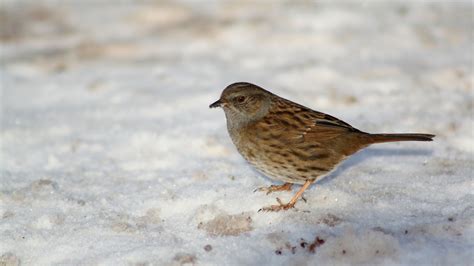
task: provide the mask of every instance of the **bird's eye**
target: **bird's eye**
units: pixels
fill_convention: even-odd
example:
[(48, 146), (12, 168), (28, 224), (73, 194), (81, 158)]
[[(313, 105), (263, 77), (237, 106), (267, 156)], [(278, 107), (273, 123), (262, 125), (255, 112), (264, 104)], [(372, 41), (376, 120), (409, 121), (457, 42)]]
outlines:
[(238, 96), (237, 98), (237, 102), (242, 103), (245, 101), (245, 96)]

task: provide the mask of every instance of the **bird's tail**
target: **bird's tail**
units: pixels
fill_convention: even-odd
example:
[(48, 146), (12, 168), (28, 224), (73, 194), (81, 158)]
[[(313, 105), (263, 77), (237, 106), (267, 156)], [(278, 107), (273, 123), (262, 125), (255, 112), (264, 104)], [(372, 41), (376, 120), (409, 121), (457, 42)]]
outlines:
[(432, 141), (435, 136), (435, 135), (430, 134), (408, 133), (403, 133), (401, 134), (370, 134), (369, 137), (369, 141), (372, 143), (397, 142), (400, 141)]

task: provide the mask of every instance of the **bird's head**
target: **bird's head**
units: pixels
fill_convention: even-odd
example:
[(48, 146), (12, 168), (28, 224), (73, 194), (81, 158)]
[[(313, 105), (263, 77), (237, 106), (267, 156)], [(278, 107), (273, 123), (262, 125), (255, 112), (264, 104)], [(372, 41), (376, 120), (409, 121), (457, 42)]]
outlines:
[(222, 93), (220, 99), (209, 106), (211, 108), (222, 107), (225, 112), (227, 119), (227, 121), (235, 126), (241, 126), (261, 118), (267, 114), (271, 105), (271, 101), (273, 94), (253, 84), (244, 82), (238, 82), (230, 85), (225, 88)]

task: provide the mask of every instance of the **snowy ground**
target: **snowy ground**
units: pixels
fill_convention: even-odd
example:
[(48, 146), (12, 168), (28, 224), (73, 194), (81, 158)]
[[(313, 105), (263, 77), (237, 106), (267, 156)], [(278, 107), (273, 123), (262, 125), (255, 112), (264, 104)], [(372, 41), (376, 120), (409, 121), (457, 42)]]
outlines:
[[(152, 1), (148, 4), (129, 4), (125, 1), (47, 1), (3, 1), (0, 14), (2, 61), (1, 69), (0, 264), (15, 265), (83, 264), (172, 265), (186, 264), (209, 265), (401, 264), (472, 265), (474, 246), (473, 146), (473, 5), (469, 2), (365, 2), (276, 4), (270, 2)], [(374, 146), (353, 156), (335, 173), (310, 188), (294, 210), (276, 213), (257, 213), (258, 208), (275, 203), (276, 195), (287, 201), (293, 194), (286, 191), (273, 196), (252, 192), (255, 188), (275, 183), (251, 169), (235, 150), (228, 136), (222, 110), (207, 109), (225, 86), (235, 81), (254, 82), (280, 95), (340, 118), (363, 130), (374, 132), (424, 132), (438, 135), (433, 143), (399, 143)]]

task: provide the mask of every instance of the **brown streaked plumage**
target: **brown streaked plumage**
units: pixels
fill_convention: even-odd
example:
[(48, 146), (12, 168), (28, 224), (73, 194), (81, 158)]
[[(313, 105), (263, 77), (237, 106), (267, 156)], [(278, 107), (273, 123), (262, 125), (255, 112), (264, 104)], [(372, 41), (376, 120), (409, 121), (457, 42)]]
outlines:
[(293, 183), (304, 185), (288, 203), (284, 204), (277, 198), (279, 205), (274, 205), (261, 209), (267, 211), (273, 211), (286, 210), (293, 207), (306, 188), (316, 180), (326, 175), (347, 157), (371, 144), (398, 141), (432, 141), (434, 135), (428, 134), (371, 134), (358, 130), (347, 123), (329, 115), (311, 109), (280, 97), (255, 85), (243, 82), (238, 82), (230, 85), (224, 89), (219, 100), (210, 105), (211, 108), (220, 106), (224, 109), (227, 121), (227, 128), (233, 142), (242, 156), (258, 170), (273, 179), (285, 182), (284, 185), (258, 189), (269, 193), (282, 190), (290, 190)]

